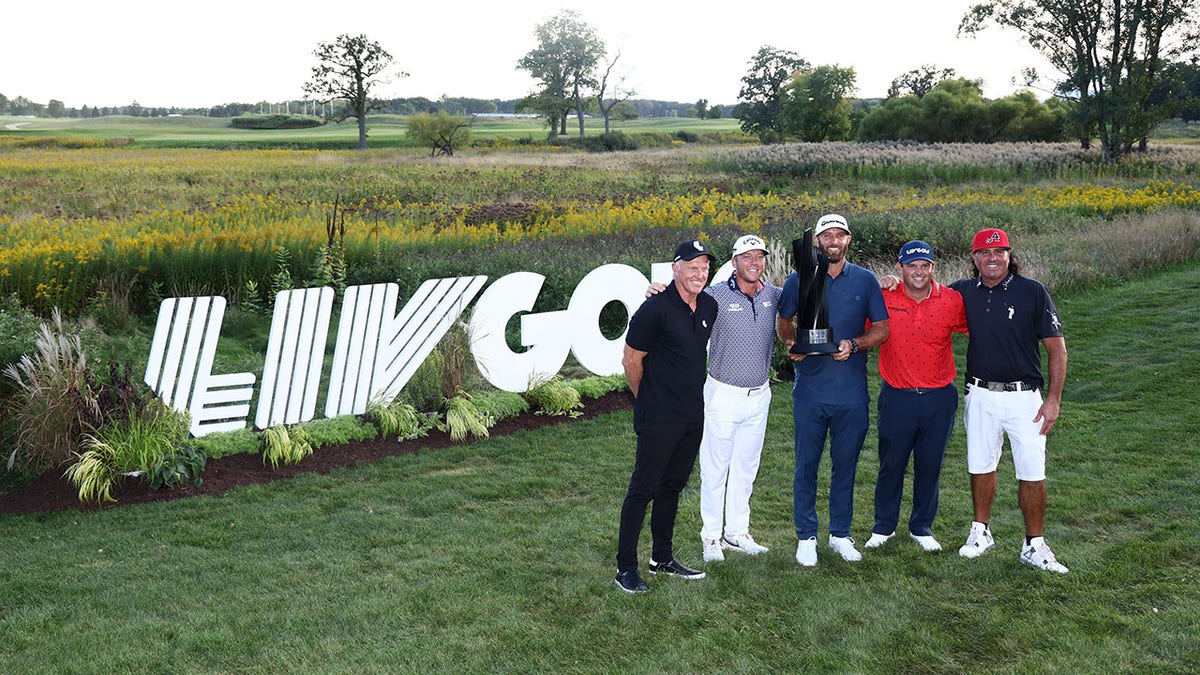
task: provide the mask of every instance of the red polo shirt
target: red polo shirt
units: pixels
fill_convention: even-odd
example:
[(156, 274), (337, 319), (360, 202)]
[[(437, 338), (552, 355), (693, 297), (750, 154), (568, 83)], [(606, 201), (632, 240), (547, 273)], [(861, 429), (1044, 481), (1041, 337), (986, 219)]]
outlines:
[(884, 381), (896, 388), (936, 388), (946, 386), (954, 381), (956, 373), (951, 337), (953, 332), (965, 333), (967, 329), (966, 316), (961, 294), (932, 280), (932, 291), (927, 299), (917, 302), (908, 297), (902, 283), (883, 294), (889, 317), (889, 337), (879, 346), (879, 371)]

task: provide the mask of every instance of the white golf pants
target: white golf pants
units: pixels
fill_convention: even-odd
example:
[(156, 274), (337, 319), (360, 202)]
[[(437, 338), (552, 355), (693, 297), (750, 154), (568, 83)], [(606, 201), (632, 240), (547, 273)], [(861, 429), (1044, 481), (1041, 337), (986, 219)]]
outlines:
[(771, 397), (770, 384), (750, 389), (728, 385), (709, 377), (704, 386), (705, 408), (704, 432), (699, 451), (701, 494), (702, 539), (716, 540), (722, 536), (722, 524), (727, 535), (749, 533), (750, 498), (759, 467)]

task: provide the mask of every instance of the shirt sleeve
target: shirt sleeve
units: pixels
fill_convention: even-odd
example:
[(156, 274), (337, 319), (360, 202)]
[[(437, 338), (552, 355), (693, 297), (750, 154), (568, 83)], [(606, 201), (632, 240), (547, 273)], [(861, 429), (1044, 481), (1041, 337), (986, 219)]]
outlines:
[(1063, 328), (1058, 316), (1057, 309), (1047, 290), (1041, 285), (1041, 308), (1040, 319), (1038, 327), (1038, 335), (1039, 339), (1063, 336)]
[(799, 309), (799, 283), (798, 274), (794, 272), (787, 276), (783, 285), (778, 301), (778, 313), (781, 318), (786, 319), (790, 319), (794, 317)]
[(661, 302), (652, 302), (653, 298), (649, 298), (635, 312), (631, 318), (626, 335), (626, 343), (635, 350), (646, 352), (650, 352), (654, 341), (654, 337), (661, 332), (662, 321), (662, 314), (659, 310)]
[(871, 280), (870, 287), (868, 294), (868, 320), (873, 323), (887, 320), (889, 316), (880, 285), (877, 279), (868, 272)]

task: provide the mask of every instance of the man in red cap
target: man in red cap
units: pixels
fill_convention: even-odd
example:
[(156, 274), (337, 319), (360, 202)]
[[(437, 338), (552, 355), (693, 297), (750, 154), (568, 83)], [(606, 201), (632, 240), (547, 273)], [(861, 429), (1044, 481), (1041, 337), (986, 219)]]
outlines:
[[(1026, 538), (1020, 554), (1021, 561), (1039, 569), (1066, 574), (1068, 569), (1058, 561), (1042, 536), (1046, 506), (1045, 459), (1046, 437), (1058, 420), (1068, 357), (1061, 323), (1051, 297), (1043, 285), (1022, 275), (1005, 231), (989, 227), (975, 234), (972, 244), (973, 277), (950, 284), (963, 298), (969, 331), (963, 418), (966, 430), (974, 516), (969, 535), (958, 554), (968, 558), (977, 558), (995, 545), (988, 521), (997, 486), (997, 471), (1005, 433), (1009, 437), (1018, 485), (1018, 502), (1024, 517)], [(1039, 344), (1046, 349), (1049, 381), (1043, 379)]]

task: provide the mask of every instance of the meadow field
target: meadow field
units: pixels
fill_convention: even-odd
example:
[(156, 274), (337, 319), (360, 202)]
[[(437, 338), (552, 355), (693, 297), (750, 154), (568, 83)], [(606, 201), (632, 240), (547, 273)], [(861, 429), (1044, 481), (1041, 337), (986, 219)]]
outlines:
[[(0, 361), (31, 351), (37, 324), (58, 308), (93, 352), (129, 361), (141, 373), (159, 299), (182, 295), (223, 294), (233, 308), (218, 369), (259, 371), (264, 337), (253, 330), (269, 312), (274, 290), (323, 283), (331, 248), (341, 251), (345, 284), (397, 282), (403, 296), (430, 277), (535, 271), (548, 277), (535, 311), (563, 308), (581, 276), (603, 263), (620, 262), (647, 271), (685, 238), (704, 237), (724, 257), (736, 235), (751, 231), (787, 243), (826, 211), (846, 214), (854, 231), (852, 260), (886, 273), (899, 243), (921, 237), (936, 246), (944, 281), (962, 275), (971, 233), (984, 226), (1006, 228), (1027, 272), (1053, 289), (1066, 331), (1070, 362), (1061, 420), (1050, 441), (1048, 538), (1072, 574), (1047, 576), (1019, 564), (1015, 483), (1003, 468), (993, 521), (997, 549), (975, 562), (953, 555), (970, 519), (963, 433), (956, 430), (946, 463), (937, 533), (949, 552), (933, 557), (898, 539), (852, 566), (823, 551), (819, 567), (803, 571), (792, 559), (790, 383), (778, 383), (755, 502), (755, 535), (772, 550), (761, 558), (732, 557), (695, 583), (650, 578), (652, 593), (630, 598), (612, 586), (617, 513), (632, 461), (633, 433), (627, 411), (207, 497), (87, 511), (0, 516), (6, 572), (0, 576), (0, 672), (393, 672), (397, 670), (639, 672), (751, 671), (916, 672), (1196, 672), (1200, 607), (1195, 381), (1200, 374), (1200, 145), (1155, 140), (1146, 154), (1112, 167), (1072, 144), (1014, 145), (793, 144), (767, 147), (683, 141), (632, 153), (589, 154), (546, 147), (478, 147), (438, 160), (398, 143), (361, 151), (229, 143), (232, 130), (193, 119), (57, 123), (0, 117)], [(854, 535), (867, 536), (877, 460), (870, 435), (859, 465)], [(682, 560), (699, 563), (697, 492), (689, 487), (680, 510), (676, 542)], [(7, 458), (18, 433), (10, 415), (0, 425), (0, 449)], [(507, 127), (514, 139), (540, 131)], [(16, 394), (0, 385), (6, 406)]]

